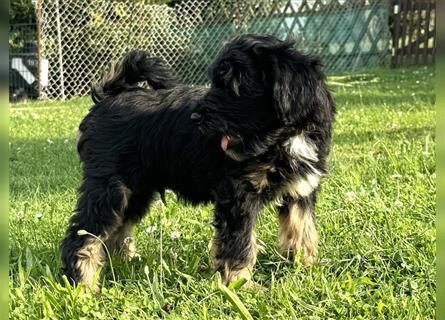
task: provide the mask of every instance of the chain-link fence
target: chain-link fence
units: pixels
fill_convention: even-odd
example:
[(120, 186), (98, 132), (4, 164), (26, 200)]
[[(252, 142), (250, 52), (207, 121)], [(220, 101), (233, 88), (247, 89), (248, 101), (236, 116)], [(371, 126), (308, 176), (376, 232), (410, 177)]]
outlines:
[(328, 73), (351, 71), (363, 68), (378, 67), (387, 61), (390, 46), (389, 17), (390, 11), (389, 2), (385, 0), (249, 0), (245, 1), (223, 0), (190, 0), (176, 1), (174, 6), (149, 4), (140, 0), (121, 0), (117, 1), (99, 0), (40, 0), (38, 13), (41, 24), (41, 61), (45, 61), (42, 73), (48, 81), (42, 88), (42, 96), (53, 99), (60, 99), (88, 94), (90, 84), (99, 78), (102, 71), (110, 62), (119, 58), (126, 52), (135, 48), (149, 50), (153, 55), (162, 57), (187, 84), (202, 84), (207, 82), (206, 69), (224, 42), (237, 34), (248, 33), (272, 34), (284, 38), (291, 35), (298, 39), (300, 49), (316, 54), (321, 58)]
[(23, 23), (21, 24), (11, 24), (9, 30), (9, 99), (12, 101), (16, 101), (28, 99), (35, 99), (38, 95), (38, 57), (37, 50), (37, 24), (33, 23)]

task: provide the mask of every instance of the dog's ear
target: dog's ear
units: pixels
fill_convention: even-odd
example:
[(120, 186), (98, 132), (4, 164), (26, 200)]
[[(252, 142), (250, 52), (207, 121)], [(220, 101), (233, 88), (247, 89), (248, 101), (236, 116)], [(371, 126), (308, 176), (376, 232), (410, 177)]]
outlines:
[(294, 49), (295, 41), (291, 40), (277, 41), (270, 43), (260, 43), (254, 47), (254, 52), (263, 63), (264, 76), (272, 88), (275, 103), (274, 107), (279, 119), (286, 123), (293, 122), (304, 117), (318, 104), (323, 104), (323, 108), (329, 107), (329, 93), (324, 84), (324, 78), (319, 60), (299, 52)]
[(228, 61), (224, 61), (217, 66), (214, 70), (212, 70), (213, 74), (213, 78), (217, 86), (221, 86), (230, 90), (236, 95), (239, 96), (239, 90), (241, 79), (241, 75), (235, 69), (232, 64)]

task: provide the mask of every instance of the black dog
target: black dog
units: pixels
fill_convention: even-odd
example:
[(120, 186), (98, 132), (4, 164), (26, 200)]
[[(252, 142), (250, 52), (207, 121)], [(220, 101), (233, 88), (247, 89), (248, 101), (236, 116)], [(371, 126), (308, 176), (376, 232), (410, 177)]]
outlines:
[[(61, 247), (65, 274), (74, 282), (90, 286), (94, 285), (94, 276), (104, 260), (103, 240), (111, 250), (120, 250), (129, 257), (136, 255), (134, 245), (130, 242), (132, 228), (144, 216), (155, 192), (163, 193), (166, 188), (174, 190), (181, 198), (194, 204), (205, 202), (215, 202), (214, 224), (215, 232), (213, 244), (214, 266), (221, 274), (224, 282), (228, 283), (241, 276), (249, 277), (256, 258), (254, 227), (257, 214), (266, 203), (275, 201), (278, 207), (280, 227), (280, 249), (284, 255), (293, 258), (297, 249), (304, 249), (304, 265), (311, 265), (316, 257), (318, 237), (314, 219), (314, 207), (320, 179), (327, 173), (327, 161), (331, 140), (331, 127), (334, 117), (335, 105), (326, 85), (319, 61), (295, 50), (293, 41), (281, 41), (272, 36), (244, 35), (232, 40), (224, 46), (210, 69), (211, 88), (192, 88), (178, 84), (161, 60), (140, 51), (130, 52), (101, 84), (93, 89), (93, 99), (95, 104), (80, 125), (78, 151), (85, 171), (77, 207)], [(151, 90), (136, 86), (139, 81), (147, 81)], [(78, 230), (85, 230), (97, 237), (78, 234)]]

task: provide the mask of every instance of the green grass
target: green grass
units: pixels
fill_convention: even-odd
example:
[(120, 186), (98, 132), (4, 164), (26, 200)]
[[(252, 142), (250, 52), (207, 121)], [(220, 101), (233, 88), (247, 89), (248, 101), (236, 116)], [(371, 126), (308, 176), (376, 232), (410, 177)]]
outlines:
[(103, 292), (98, 298), (86, 297), (81, 290), (69, 288), (60, 276), (59, 244), (76, 201), (76, 191), (82, 176), (75, 146), (77, 125), (87, 112), (90, 102), (86, 97), (66, 102), (39, 102), (12, 105), (10, 127), (10, 282), (10, 317), (16, 319), (56, 318), (61, 319), (139, 319), (164, 317), (170, 319), (241, 319), (236, 303), (241, 302), (253, 318), (272, 319), (433, 319), (435, 304), (435, 118), (432, 68), (417, 68), (400, 70), (381, 70), (329, 78), (338, 106), (333, 148), (330, 161), (331, 175), (323, 183), (317, 207), (317, 218), (320, 235), (320, 262), (311, 269), (287, 262), (277, 253), (277, 222), (275, 210), (271, 206), (262, 212), (256, 229), (261, 247), (253, 279), (264, 289), (239, 288), (231, 301), (221, 288), (218, 277), (209, 270), (208, 244), (212, 234), (211, 222), (212, 206), (190, 207), (177, 202), (173, 193), (167, 193), (167, 207), (155, 202), (149, 214), (137, 228), (135, 234), (142, 261), (127, 262), (113, 258), (116, 283), (108, 265), (102, 274)]

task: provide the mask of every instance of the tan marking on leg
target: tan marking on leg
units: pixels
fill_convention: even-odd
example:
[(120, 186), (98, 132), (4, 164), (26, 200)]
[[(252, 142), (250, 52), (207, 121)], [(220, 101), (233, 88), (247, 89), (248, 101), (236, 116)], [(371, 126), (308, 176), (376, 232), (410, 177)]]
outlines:
[(308, 266), (313, 265), (317, 257), (318, 253), (318, 243), (319, 239), (318, 232), (313, 219), (312, 214), (308, 213), (309, 218), (305, 219), (305, 225), (303, 239), (304, 257), (303, 261), (303, 265)]
[(251, 239), (251, 245), (249, 251), (247, 262), (242, 267), (241, 265), (231, 266), (228, 261), (221, 259), (217, 259), (214, 257), (216, 250), (214, 241), (212, 241), (211, 247), (210, 251), (212, 256), (212, 265), (215, 270), (223, 270), (222, 277), (222, 282), (227, 285), (236, 280), (243, 277), (247, 280), (251, 280), (253, 272), (253, 268), (256, 262), (256, 258), (258, 249), (256, 242), (256, 236), (254, 232), (252, 232)]
[(270, 165), (266, 165), (262, 164), (263, 165), (255, 165), (249, 168), (250, 172), (252, 173), (247, 174), (247, 176), (250, 182), (257, 191), (262, 191), (266, 188), (268, 187), (269, 183), (267, 176), (269, 172), (273, 172), (277, 169)]
[(265, 189), (268, 185), (269, 183), (267, 177), (267, 172), (261, 171), (263, 172), (258, 172), (248, 175), (249, 180), (252, 184), (255, 189), (259, 191), (261, 191)]
[(137, 250), (134, 239), (131, 235), (130, 237), (126, 237), (124, 240), (124, 243), (122, 247), (122, 256), (129, 261), (136, 259), (141, 260), (141, 256)]
[(107, 247), (111, 252), (121, 254), (123, 258), (129, 261), (135, 258), (141, 258), (140, 254), (137, 251), (134, 239), (132, 235), (132, 231), (134, 224), (131, 222), (126, 222), (112, 233), (106, 243)]
[(135, 256), (137, 251), (133, 242), (132, 233), (133, 223), (129, 221), (124, 221), (124, 212), (128, 205), (129, 200), (132, 192), (124, 183), (120, 183), (118, 187), (122, 197), (121, 202), (121, 207), (115, 213), (116, 222), (112, 229), (107, 232), (107, 238), (106, 245), (109, 251), (113, 253), (122, 253), (124, 257)]
[(253, 271), (253, 264), (252, 263), (247, 266), (241, 269), (238, 269), (234, 270), (234, 269), (230, 270), (230, 268), (226, 263), (224, 275), (222, 276), (222, 280), (225, 285), (228, 285), (233, 282), (241, 278), (244, 278), (249, 281), (252, 277)]
[(311, 212), (308, 210), (303, 211), (296, 205), (292, 206), (292, 207), (287, 215), (282, 214), (279, 218), (280, 229), (279, 240), (279, 245), (282, 255), (292, 260), (294, 259), (297, 252), (302, 247), (304, 251), (303, 265), (307, 266), (312, 265), (314, 262), (318, 252), (317, 245), (318, 247), (318, 234)]
[(97, 282), (100, 268), (105, 263), (105, 251), (103, 246), (103, 242), (107, 246), (107, 250), (111, 251), (108, 246), (113, 247), (118, 242), (112, 237), (122, 229), (125, 234), (126, 230), (123, 227), (123, 215), (124, 211), (128, 205), (128, 200), (131, 194), (131, 190), (126, 187), (123, 183), (118, 181), (120, 184), (118, 187), (122, 196), (120, 208), (112, 208), (114, 215), (116, 219), (113, 225), (102, 231), (100, 235), (97, 235), (98, 239), (89, 235), (82, 247), (77, 250), (76, 254), (78, 258), (75, 266), (80, 272), (80, 282), (84, 285), (86, 290), (92, 291), (96, 293), (100, 291), (100, 287)]
[(84, 286), (86, 290), (90, 290), (93, 292), (97, 292), (101, 289), (98, 284), (98, 274), (99, 268), (103, 265), (105, 257), (104, 249), (102, 244), (97, 238), (89, 237), (86, 241), (83, 247), (77, 252), (78, 260), (76, 263), (76, 268), (80, 271), (81, 275), (81, 282)]

